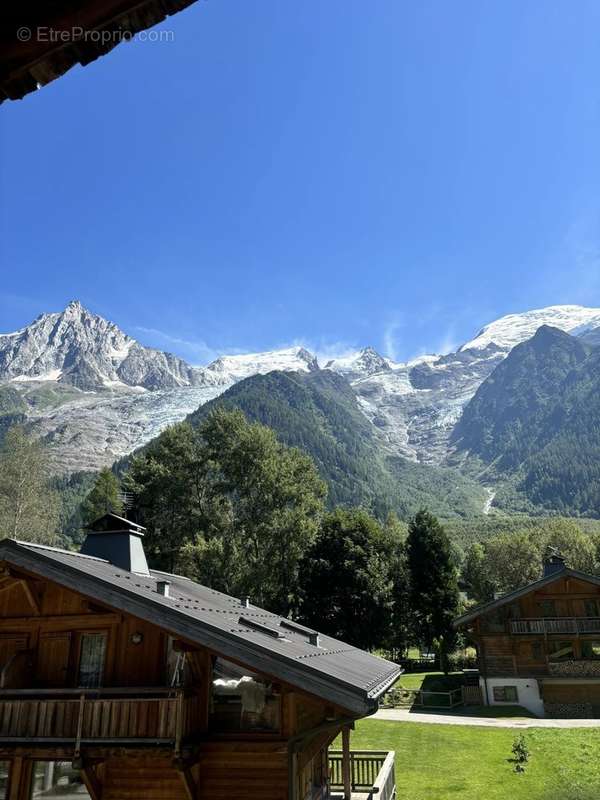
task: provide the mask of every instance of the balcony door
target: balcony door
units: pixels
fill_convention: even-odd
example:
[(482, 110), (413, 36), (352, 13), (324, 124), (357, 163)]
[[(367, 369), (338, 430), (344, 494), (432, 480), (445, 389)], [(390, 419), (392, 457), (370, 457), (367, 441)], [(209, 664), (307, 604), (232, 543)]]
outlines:
[(37, 670), (37, 678), (40, 685), (47, 687), (63, 687), (67, 685), (70, 652), (71, 646), (71, 632), (61, 632), (59, 633), (42, 633), (39, 640)]

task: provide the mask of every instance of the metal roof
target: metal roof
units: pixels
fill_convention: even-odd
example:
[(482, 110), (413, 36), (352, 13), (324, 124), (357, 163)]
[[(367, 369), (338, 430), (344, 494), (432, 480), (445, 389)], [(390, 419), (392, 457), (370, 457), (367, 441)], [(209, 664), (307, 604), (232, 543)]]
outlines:
[(35, 544), (6, 539), (0, 541), (0, 558), (117, 609), (130, 613), (227, 657), (233, 658), (260, 672), (265, 673), (336, 704), (359, 715), (371, 714), (377, 706), (377, 699), (403, 672), (398, 665), (321, 633), (316, 645), (312, 630), (289, 622), (280, 616), (194, 582), (182, 576), (167, 574), (170, 584), (169, 596), (157, 592), (157, 583), (165, 578), (166, 573), (152, 570), (148, 576), (135, 574), (114, 566), (105, 560)]
[(454, 620), (453, 625), (457, 628), (471, 621), (481, 615), (500, 607), (521, 597), (529, 593), (537, 590), (555, 581), (566, 577), (570, 577), (595, 584), (600, 586), (600, 577), (596, 576), (566, 567), (559, 570), (505, 594), (500, 597), (477, 606), (471, 609), (467, 612)]

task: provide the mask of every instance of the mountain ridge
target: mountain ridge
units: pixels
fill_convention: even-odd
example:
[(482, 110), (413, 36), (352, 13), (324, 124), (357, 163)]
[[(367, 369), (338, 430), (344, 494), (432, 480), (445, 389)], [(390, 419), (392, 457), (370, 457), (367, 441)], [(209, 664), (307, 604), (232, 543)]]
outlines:
[[(142, 345), (115, 325), (73, 301), (61, 312), (40, 315), (33, 323), (11, 334), (0, 334), (0, 414), (4, 428), (10, 419), (24, 421), (33, 435), (43, 437), (49, 448), (55, 471), (62, 473), (96, 469), (119, 459), (245, 378), (278, 370), (309, 374), (323, 371), (315, 355), (301, 345), (251, 354), (224, 354), (205, 366), (192, 366), (177, 356)], [(476, 337), (449, 354), (420, 356), (405, 363), (393, 362), (370, 346), (325, 362), (325, 367), (348, 379), (362, 417), (376, 430), (378, 445), (385, 455), (431, 466), (443, 465), (452, 452), (451, 435), (464, 410), (481, 385), (506, 358), (513, 346), (546, 321), (557, 321), (585, 342), (600, 337), (600, 310), (574, 306), (553, 306), (499, 318), (482, 329)], [(14, 417), (1, 412), (3, 395)]]

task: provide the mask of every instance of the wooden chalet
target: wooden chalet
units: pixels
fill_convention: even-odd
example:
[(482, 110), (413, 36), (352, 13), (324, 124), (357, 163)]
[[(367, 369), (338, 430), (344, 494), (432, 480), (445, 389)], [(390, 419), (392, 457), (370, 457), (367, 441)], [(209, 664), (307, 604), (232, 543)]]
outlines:
[(600, 718), (600, 577), (569, 569), (560, 555), (555, 553), (546, 560), (541, 579), (471, 610), (455, 621), (455, 626), (466, 631), (475, 644), (478, 651), (480, 696), (484, 703), (492, 705), (522, 705), (539, 716)]
[[(358, 789), (386, 800), (395, 796), (393, 753), (351, 753), (350, 732), (355, 720), (375, 712), (379, 698), (402, 672), (397, 665), (254, 606), (248, 598), (232, 598), (185, 578), (148, 569), (143, 547), (143, 528), (112, 514), (93, 524), (80, 553), (6, 539), (0, 545), (0, 794), (11, 800), (73, 796), (95, 800), (251, 800), (305, 800), (350, 795)], [(340, 753), (328, 750), (340, 732), (344, 744)]]

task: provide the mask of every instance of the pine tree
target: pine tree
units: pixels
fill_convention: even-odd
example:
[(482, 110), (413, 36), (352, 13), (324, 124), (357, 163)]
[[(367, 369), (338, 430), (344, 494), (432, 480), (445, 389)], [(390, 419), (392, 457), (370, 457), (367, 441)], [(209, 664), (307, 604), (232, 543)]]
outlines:
[(40, 442), (30, 439), (22, 427), (15, 425), (7, 431), (0, 452), (0, 536), (42, 543), (51, 544), (55, 541), (59, 515), (60, 502), (57, 494), (48, 487), (49, 475), (47, 456)]
[(120, 495), (120, 484), (115, 474), (108, 468), (103, 468), (99, 473), (93, 487), (85, 499), (82, 505), (82, 519), (85, 524), (89, 524), (108, 513), (122, 514), (123, 508), (122, 501)]
[(410, 601), (416, 630), (419, 637), (429, 650), (436, 644), (439, 649), (442, 666), (447, 672), (447, 657), (454, 647), (456, 638), (452, 623), (458, 611), (459, 595), (457, 573), (448, 536), (438, 520), (426, 510), (420, 510), (410, 524), (407, 542), (408, 562), (410, 581)]

